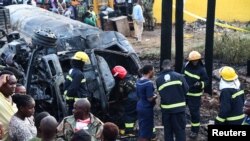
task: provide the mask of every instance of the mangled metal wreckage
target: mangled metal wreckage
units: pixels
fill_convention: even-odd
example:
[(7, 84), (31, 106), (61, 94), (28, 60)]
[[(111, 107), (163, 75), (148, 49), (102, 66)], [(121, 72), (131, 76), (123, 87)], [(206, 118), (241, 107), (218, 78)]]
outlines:
[[(140, 62), (138, 57), (132, 47), (124, 36), (118, 32), (110, 31), (103, 32), (96, 28), (51, 12), (39, 8), (26, 5), (12, 5), (7, 7), (10, 12), (11, 24), (13, 30), (17, 30), (24, 39), (17, 39), (9, 43), (2, 52), (1, 56), (7, 58), (12, 58), (12, 62), (16, 62), (25, 74), (22, 83), (26, 84), (28, 91), (35, 99), (37, 103), (36, 111), (39, 112), (44, 110), (48, 111), (59, 119), (67, 115), (65, 103), (63, 96), (63, 89), (64, 77), (70, 68), (70, 59), (76, 51), (83, 50), (89, 55), (91, 61), (91, 65), (86, 65), (84, 69), (85, 76), (87, 80), (87, 86), (91, 96), (88, 98), (91, 100), (93, 113), (97, 115), (101, 118), (107, 117), (111, 118), (108, 109), (110, 100), (115, 100), (117, 94), (114, 90), (115, 84), (115, 80), (112, 75), (110, 69), (117, 65), (121, 65), (125, 67), (131, 75), (138, 75), (138, 70), (140, 67)], [(43, 29), (49, 30), (56, 35), (57, 39), (55, 48), (47, 47), (38, 49), (31, 44), (27, 44), (34, 38), (34, 31), (38, 30)], [(45, 40), (44, 46), (50, 42)], [(38, 36), (36, 39), (40, 42)]]

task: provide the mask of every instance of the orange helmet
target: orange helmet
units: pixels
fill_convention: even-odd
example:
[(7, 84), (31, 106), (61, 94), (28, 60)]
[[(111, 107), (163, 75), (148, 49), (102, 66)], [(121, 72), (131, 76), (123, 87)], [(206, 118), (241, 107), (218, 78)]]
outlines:
[(197, 51), (191, 51), (189, 54), (188, 59), (189, 61), (193, 61), (201, 59), (201, 54)]
[(117, 75), (118, 78), (123, 79), (126, 77), (127, 73), (127, 71), (124, 67), (120, 66), (115, 66), (112, 70), (112, 74), (115, 78)]

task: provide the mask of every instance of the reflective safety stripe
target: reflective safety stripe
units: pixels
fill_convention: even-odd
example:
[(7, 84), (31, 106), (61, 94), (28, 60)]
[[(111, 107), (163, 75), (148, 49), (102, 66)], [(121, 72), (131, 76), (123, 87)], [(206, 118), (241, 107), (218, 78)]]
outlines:
[(156, 128), (154, 126), (153, 131), (154, 134), (156, 132)]
[(65, 99), (68, 100), (72, 100), (76, 101), (80, 99), (81, 98), (71, 97), (65, 96)]
[(202, 95), (202, 91), (201, 93), (187, 93), (188, 96), (192, 96), (197, 97)]
[(161, 104), (161, 108), (166, 109), (170, 109), (179, 107), (186, 106), (186, 103), (185, 102), (181, 102), (179, 103), (166, 105)]
[(239, 120), (244, 118), (244, 114), (242, 114), (242, 115), (230, 117), (226, 118), (227, 121), (232, 121)]
[(120, 134), (123, 135), (125, 134), (125, 130), (124, 129), (120, 129)]
[(218, 116), (217, 115), (216, 120), (217, 120), (221, 122), (225, 122), (226, 119), (221, 118)]
[(134, 123), (125, 123), (125, 128), (134, 128)]
[(200, 76), (193, 74), (185, 70), (184, 73), (185, 74), (188, 76), (196, 79), (200, 79)]
[(173, 85), (182, 85), (182, 82), (177, 80), (178, 81), (170, 81), (165, 83), (160, 86), (158, 90), (160, 91), (166, 87)]
[(71, 97), (65, 96), (65, 99), (68, 100), (74, 100), (74, 97)]
[(195, 127), (200, 126), (200, 123), (191, 123), (191, 126)]
[(81, 83), (85, 83), (86, 81), (86, 79), (82, 79), (81, 82)]
[(232, 95), (233, 100), (235, 97), (236, 99), (236, 97), (241, 95), (244, 94), (244, 90), (242, 90)]
[(74, 98), (75, 101), (79, 100), (81, 98)]
[(67, 90), (64, 91), (64, 96), (66, 96), (67, 92)]
[(67, 75), (66, 78), (67, 79), (71, 81), (73, 80), (71, 76), (69, 75)]
[(205, 83), (202, 81), (201, 80), (202, 88), (203, 90), (205, 86)]
[(250, 125), (246, 122), (243, 122), (242, 125)]

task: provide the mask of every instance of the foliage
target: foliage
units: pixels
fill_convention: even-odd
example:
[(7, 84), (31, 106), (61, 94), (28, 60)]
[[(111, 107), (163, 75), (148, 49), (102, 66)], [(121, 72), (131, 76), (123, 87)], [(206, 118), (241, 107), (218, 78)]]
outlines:
[(229, 34), (223, 34), (222, 36), (215, 38), (214, 55), (215, 59), (217, 59), (225, 63), (234, 64), (241, 64), (246, 63), (246, 61), (250, 59), (250, 36), (249, 34), (237, 33), (233, 33)]

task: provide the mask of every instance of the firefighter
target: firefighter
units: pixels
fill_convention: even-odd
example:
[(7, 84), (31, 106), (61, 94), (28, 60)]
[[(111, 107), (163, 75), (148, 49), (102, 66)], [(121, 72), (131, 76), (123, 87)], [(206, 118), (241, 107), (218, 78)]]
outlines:
[(185, 141), (186, 136), (185, 135), (186, 120), (185, 113), (186, 104), (185, 97), (188, 91), (188, 85), (184, 77), (180, 74), (172, 70), (172, 66), (173, 66), (172, 62), (169, 60), (164, 60), (162, 64), (163, 71), (160, 74), (156, 80), (157, 89), (161, 97), (162, 120), (162, 122), (163, 120), (165, 141), (174, 141), (174, 136), (175, 134), (176, 141)]
[(221, 68), (219, 72), (221, 77), (219, 88), (221, 90), (220, 97), (220, 110), (218, 115), (215, 120), (215, 124), (234, 125), (241, 125), (243, 121), (244, 117), (243, 110), (242, 111), (244, 104), (244, 91), (240, 89), (240, 82), (238, 78), (238, 76), (235, 71), (232, 67), (231, 67), (226, 66)]
[(134, 130), (135, 122), (137, 118), (136, 106), (137, 102), (136, 89), (136, 82), (137, 78), (132, 75), (129, 75), (124, 67), (120, 66), (116, 66), (112, 69), (112, 73), (114, 77), (118, 80), (118, 88), (119, 98), (117, 98), (117, 101), (121, 101), (122, 105), (122, 108), (124, 112), (122, 118), (122, 124), (120, 125), (122, 130), (121, 129), (121, 134), (127, 134), (125, 135), (134, 134)]
[(68, 114), (72, 114), (73, 106), (74, 103), (76, 99), (80, 98), (84, 98), (88, 97), (88, 93), (86, 85), (86, 80), (83, 73), (83, 68), (85, 64), (89, 64), (90, 62), (88, 55), (85, 52), (79, 51), (75, 53), (71, 60), (71, 64), (72, 68), (69, 70), (69, 74), (66, 76), (66, 80), (64, 86), (64, 94), (68, 108)]
[(191, 118), (191, 127), (190, 138), (196, 138), (198, 135), (200, 124), (200, 112), (201, 100), (201, 96), (203, 93), (204, 88), (207, 84), (208, 82), (208, 78), (206, 70), (202, 62), (200, 53), (196, 51), (192, 51), (191, 53), (190, 51), (188, 58), (188, 62), (186, 63), (184, 68), (183, 71), (185, 78), (189, 86), (189, 90), (186, 97), (186, 101), (190, 112)]

